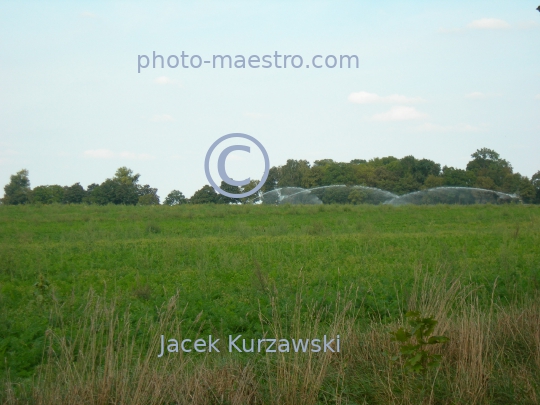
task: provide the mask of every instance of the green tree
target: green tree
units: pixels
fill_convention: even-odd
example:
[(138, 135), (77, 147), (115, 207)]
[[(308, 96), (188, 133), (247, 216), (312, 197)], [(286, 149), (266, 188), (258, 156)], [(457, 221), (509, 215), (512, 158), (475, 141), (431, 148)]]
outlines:
[(365, 164), (357, 164), (353, 166), (355, 181), (356, 185), (362, 185), (372, 187), (377, 187), (378, 181), (377, 183), (377, 178), (375, 172), (376, 168), (372, 165), (367, 163)]
[(436, 177), (440, 176), (441, 172), (441, 165), (431, 160), (425, 159), (417, 160), (415, 159), (412, 171), (411, 173), (414, 177), (417, 182), (421, 184), (425, 183), (426, 179), (430, 176), (434, 176)]
[(348, 198), (351, 191), (351, 187), (331, 187), (329, 188), (323, 188), (311, 192), (315, 195), (325, 204), (346, 204), (349, 202)]
[(427, 189), (439, 187), (443, 186), (444, 182), (444, 178), (430, 174), (425, 180), (423, 186), (424, 189)]
[(86, 192), (80, 183), (76, 183), (71, 186), (64, 187), (64, 195), (63, 202), (67, 204), (77, 204), (82, 203), (86, 196)]
[(49, 204), (58, 203), (62, 203), (64, 199), (64, 187), (57, 185), (46, 185), (36, 187), (31, 191), (30, 196), (30, 202), (34, 203)]
[(442, 170), (442, 176), (444, 180), (444, 186), (465, 187), (472, 187), (476, 181), (476, 177), (473, 172), (455, 168), (453, 167), (444, 166)]
[(157, 193), (157, 188), (153, 188), (148, 185), (138, 186), (138, 195), (139, 193), (138, 204), (141, 205), (160, 205), (160, 199)]
[[(150, 186), (145, 186), (141, 187), (137, 184), (140, 176), (139, 174), (133, 174), (132, 170), (126, 167), (122, 167), (116, 170), (115, 176), (111, 179), (106, 179), (103, 183), (98, 186), (94, 185), (89, 186), (88, 193), (87, 202), (100, 205), (112, 204), (123, 205), (136, 205), (139, 201), (139, 197), (146, 191), (140, 191), (148, 187), (150, 190)], [(155, 198), (145, 197), (146, 202), (155, 202)], [(159, 204), (159, 196), (158, 201)]]
[(130, 185), (135, 185), (137, 184), (140, 177), (140, 174), (134, 174), (132, 170), (124, 166), (125, 167), (122, 167), (118, 168), (113, 179), (121, 183), (121, 184)]
[(312, 166), (307, 174), (306, 179), (305, 177), (304, 182), (308, 188), (318, 187), (323, 185), (323, 181), (325, 177), (326, 166), (321, 165), (317, 165), (317, 161), (315, 161), (313, 166)]
[(172, 190), (167, 196), (164, 201), (164, 205), (169, 205), (169, 206), (186, 204), (188, 201), (186, 197), (185, 197), (183, 193), (177, 190)]
[(299, 160), (289, 159), (285, 165), (280, 168), (280, 178), (278, 183), (278, 187), (306, 187), (307, 183), (308, 174), (310, 169), (310, 165), (308, 161), (304, 160)]
[(10, 175), (10, 181), (4, 188), (4, 198), (2, 199), (2, 203), (8, 205), (16, 205), (28, 203), (31, 189), (30, 188), (30, 181), (28, 176), (29, 174), (28, 170), (22, 169), (14, 175)]
[(496, 185), (494, 180), (490, 177), (484, 176), (476, 176), (476, 181), (474, 185), (475, 187), (490, 190), (495, 190), (497, 189), (497, 185)]
[(385, 165), (376, 167), (375, 170), (376, 187), (385, 190), (393, 192), (398, 192), (398, 183), (400, 179), (398, 170), (396, 170), (399, 165), (399, 161), (396, 160)]
[(261, 190), (263, 193), (271, 191), (277, 188), (279, 183), (280, 177), (280, 169), (277, 167), (271, 167), (269, 170), (269, 174), (266, 181)]
[(394, 188), (395, 192), (402, 194), (408, 193), (420, 190), (421, 186), (421, 183), (417, 182), (414, 177), (411, 173), (407, 173), (401, 177), (398, 181)]
[(493, 150), (486, 148), (481, 148), (471, 155), (472, 159), (467, 165), (466, 170), (474, 173), (477, 178), (477, 182), (476, 187), (484, 188), (481, 184), (489, 184), (491, 183), (481, 178), (489, 178), (493, 180), (494, 185), (493, 189), (502, 190), (505, 178), (513, 173), (512, 167), (509, 162), (501, 158), (499, 154)]
[(521, 198), (524, 203), (534, 203), (536, 195), (536, 191), (534, 186), (531, 180), (526, 177), (522, 177), (520, 181), (517, 193)]
[[(328, 163), (318, 166), (323, 168), (323, 172), (322, 185), (352, 185), (356, 184), (355, 174), (355, 170), (354, 165), (349, 163), (337, 162), (330, 161)], [(304, 178), (307, 177), (309, 178), (309, 176), (304, 176)], [(304, 179), (304, 184), (306, 183)]]
[(124, 184), (112, 179), (107, 179), (101, 184), (93, 189), (89, 194), (88, 202), (100, 205), (112, 204), (123, 205), (135, 205), (138, 203), (139, 195), (137, 187), (132, 184)]
[[(246, 204), (255, 202), (262, 194), (262, 193), (259, 189), (259, 191), (255, 193), (250, 196), (241, 198), (240, 200), (242, 204)], [(248, 184), (242, 187), (241, 191), (242, 193), (247, 192), (252, 190), (259, 184), (259, 180), (256, 180), (252, 179)]]
[(539, 204), (540, 204), (540, 171), (538, 171), (531, 177), (531, 182), (535, 190), (535, 194), (534, 203)]
[(365, 203), (368, 199), (368, 193), (366, 190), (358, 189), (354, 189), (349, 193), (348, 198), (348, 200), (350, 204), (356, 205)]
[(502, 187), (498, 188), (502, 191), (508, 193), (516, 193), (520, 190), (523, 180), (527, 178), (518, 173), (511, 174), (507, 174), (503, 181)]
[(214, 189), (208, 185), (204, 185), (201, 189), (197, 190), (194, 194), (190, 199), (190, 203), (195, 204), (205, 204), (212, 203), (216, 204), (221, 203), (220, 194), (216, 193)]
[[(227, 183), (223, 180), (220, 185), (220, 188), (224, 191), (233, 194), (239, 194), (242, 192), (240, 188), (241, 187), (231, 185)], [(226, 196), (221, 194), (219, 194), (219, 195), (218, 203), (227, 204), (237, 204), (241, 203), (240, 199)]]

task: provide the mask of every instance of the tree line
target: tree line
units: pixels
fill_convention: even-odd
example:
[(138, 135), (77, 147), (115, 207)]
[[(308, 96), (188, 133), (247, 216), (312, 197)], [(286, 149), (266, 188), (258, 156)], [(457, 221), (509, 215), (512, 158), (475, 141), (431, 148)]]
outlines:
[(473, 153), (465, 169), (446, 166), (441, 168), (440, 164), (428, 159), (417, 159), (411, 155), (400, 159), (393, 157), (374, 158), (368, 161), (357, 159), (347, 162), (336, 162), (330, 159), (318, 160), (311, 165), (307, 160), (288, 160), (285, 165), (271, 168), (263, 190), (267, 191), (283, 187), (295, 187), (310, 188), (333, 185), (360, 185), (378, 188), (400, 195), (420, 190), (444, 186), (465, 187), (473, 187), (516, 194), (526, 203), (540, 203), (540, 170), (530, 178), (514, 172), (510, 163), (493, 150), (482, 148)]
[[(290, 187), (311, 188), (332, 185), (360, 185), (379, 188), (398, 194), (402, 194), (442, 186), (475, 187), (519, 195), (523, 202), (540, 204), (540, 170), (530, 178), (514, 172), (510, 163), (493, 150), (482, 148), (473, 153), (465, 169), (444, 166), (427, 159), (419, 159), (409, 156), (399, 159), (392, 156), (367, 160), (356, 159), (349, 162), (337, 162), (330, 159), (318, 160), (311, 164), (307, 161), (289, 159), (284, 166), (275, 166), (270, 169), (268, 178), (260, 193), (267, 192), (277, 188)], [(10, 181), (4, 188), (4, 198), (0, 199), (1, 203), (7, 205), (30, 204), (78, 204), (82, 203), (102, 205), (111, 204), (136, 205), (160, 205), (160, 199), (157, 188), (139, 184), (140, 175), (125, 167), (120, 167), (113, 176), (100, 184), (93, 183), (85, 188), (78, 183), (68, 186), (52, 185), (38, 186), (31, 190), (28, 170), (24, 169), (11, 176)], [(172, 190), (163, 201), (164, 205), (194, 204), (233, 204), (254, 202), (259, 195), (239, 199), (229, 198), (217, 193), (210, 185), (205, 185), (188, 198), (179, 190)], [(253, 189), (259, 183), (254, 180), (242, 188), (222, 182), (220, 186), (223, 190), (236, 194)]]
[[(140, 174), (136, 174), (130, 169), (126, 167), (120, 167), (112, 178), (107, 179), (100, 184), (95, 183), (91, 184), (85, 189), (79, 182), (70, 186), (50, 185), (39, 186), (31, 189), (28, 170), (23, 169), (10, 177), (10, 181), (4, 188), (4, 197), (0, 199), (0, 203), (6, 205), (37, 204), (79, 204), (83, 203), (101, 205), (113, 204), (120, 205), (160, 205), (160, 199), (157, 188), (139, 184)], [(217, 204), (246, 203), (254, 199), (244, 198), (239, 200), (216, 193), (212, 187), (205, 185), (190, 198), (186, 198), (183, 193), (177, 190), (170, 191), (162, 204), (168, 205), (213, 203)], [(254, 188), (259, 182), (253, 181), (243, 188), (232, 186), (224, 182), (221, 183), (221, 189), (237, 194)]]

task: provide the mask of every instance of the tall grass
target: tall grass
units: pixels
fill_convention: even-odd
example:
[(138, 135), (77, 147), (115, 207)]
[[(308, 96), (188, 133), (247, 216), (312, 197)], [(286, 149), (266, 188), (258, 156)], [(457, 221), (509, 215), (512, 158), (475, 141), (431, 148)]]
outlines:
[[(298, 338), (341, 334), (342, 351), (338, 353), (295, 353), (233, 354), (226, 352), (195, 355), (176, 353), (157, 358), (161, 333), (180, 339), (184, 336), (197, 336), (202, 329), (202, 320), (186, 323), (177, 294), (154, 313), (134, 320), (128, 310), (120, 311), (115, 304), (92, 293), (88, 295), (84, 315), (70, 328), (63, 328), (63, 308), (57, 304), (50, 313), (58, 332), (52, 326), (47, 333), (48, 342), (43, 364), (32, 381), (23, 385), (6, 382), (3, 397), (3, 404), (282, 404), (511, 404), (537, 404), (540, 396), (540, 302), (537, 296), (525, 296), (508, 304), (496, 300), (496, 285), (492, 286), (491, 302), (484, 306), (479, 303), (480, 291), (475, 286), (446, 278), (439, 272), (431, 275), (418, 271), (412, 291), (407, 297), (399, 297), (404, 310), (417, 310), (426, 315), (433, 315), (439, 322), (435, 333), (450, 336), (450, 342), (433, 350), (443, 356), (442, 366), (423, 375), (408, 374), (400, 362), (389, 361), (398, 348), (387, 333), (399, 327), (403, 320), (388, 323), (375, 316), (368, 326), (356, 321), (362, 309), (354, 288), (337, 294), (330, 305), (304, 301), (302, 291), (298, 292), (294, 308), (278, 305), (279, 291), (269, 292), (271, 311), (258, 311), (264, 335), (277, 337)], [(140, 345), (141, 340), (148, 342), (146, 348)]]

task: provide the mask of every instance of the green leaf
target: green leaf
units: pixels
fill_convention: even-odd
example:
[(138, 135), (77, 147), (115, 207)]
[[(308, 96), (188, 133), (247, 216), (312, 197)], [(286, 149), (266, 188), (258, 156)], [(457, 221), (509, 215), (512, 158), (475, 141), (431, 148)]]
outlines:
[(405, 355), (412, 354), (417, 351), (420, 347), (420, 345), (415, 345), (410, 344), (406, 345), (402, 345), (400, 348), (400, 352)]
[(409, 332), (402, 328), (399, 328), (398, 330), (392, 333), (393, 337), (392, 341), (405, 342), (409, 340), (411, 336), (411, 335)]
[(413, 366), (421, 362), (423, 355), (422, 357), (422, 353), (418, 353), (410, 359), (408, 360), (409, 364)]
[(425, 335), (430, 335), (434, 331), (436, 324), (437, 326), (438, 321), (435, 320), (432, 317), (428, 318), (422, 319), (425, 326)]

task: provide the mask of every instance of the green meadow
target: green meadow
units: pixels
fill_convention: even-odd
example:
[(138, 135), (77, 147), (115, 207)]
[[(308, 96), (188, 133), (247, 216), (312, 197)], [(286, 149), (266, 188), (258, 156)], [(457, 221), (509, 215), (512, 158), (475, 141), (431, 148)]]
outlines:
[[(284, 331), (294, 327), (293, 322), (311, 322), (310, 311), (326, 308), (317, 319), (323, 325), (331, 325), (336, 316), (332, 309), (341, 297), (348, 296), (354, 326), (365, 333), (376, 321), (380, 328), (398, 323), (409, 306), (411, 295), (420, 277), (434, 277), (449, 289), (455, 279), (473, 291), (479, 311), (491, 311), (495, 303), (502, 311), (536, 295), (540, 286), (540, 206), (512, 205), (461, 206), (352, 206), (348, 205), (284, 206), (242, 205), (120, 206), (65, 205), (35, 206), (0, 206), (0, 378), (28, 386), (47, 361), (47, 330), (73, 340), (80, 321), (88, 314), (89, 296), (98, 297), (111, 304), (135, 326), (140, 319), (158, 323), (161, 309), (175, 296), (176, 318), (181, 317), (187, 333), (198, 334), (261, 336), (265, 327), (263, 320), (278, 316)], [(143, 354), (149, 344), (144, 334), (134, 336), (134, 352)], [(305, 304), (297, 317), (291, 315), (300, 295)], [(356, 402), (368, 397), (351, 389)], [(385, 403), (374, 399), (370, 403)]]

